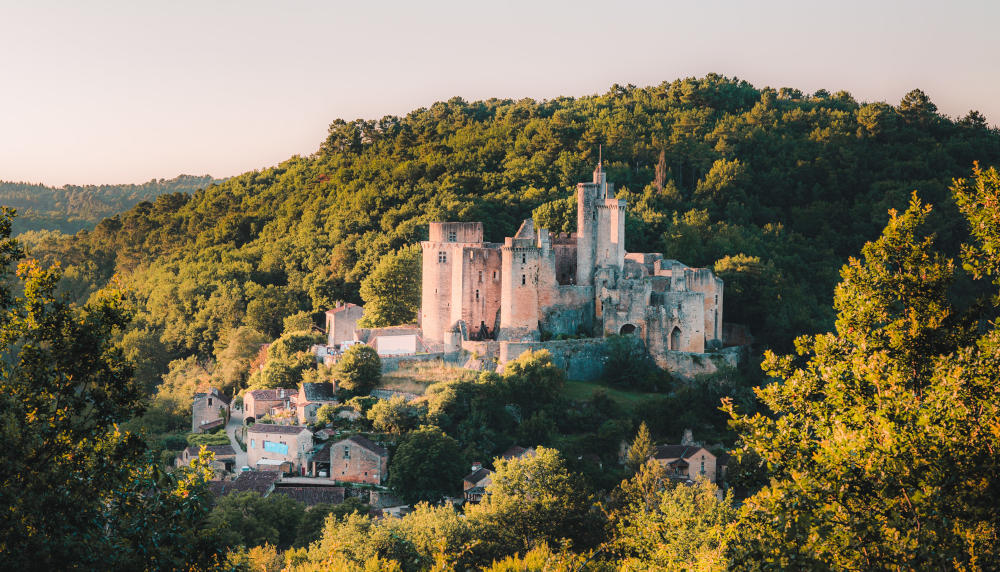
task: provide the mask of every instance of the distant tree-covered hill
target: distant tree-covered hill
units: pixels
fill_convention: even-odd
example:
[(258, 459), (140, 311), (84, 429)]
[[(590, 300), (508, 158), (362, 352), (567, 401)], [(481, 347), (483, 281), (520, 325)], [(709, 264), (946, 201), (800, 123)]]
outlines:
[(14, 233), (19, 234), (31, 230), (53, 230), (71, 234), (83, 229), (90, 229), (101, 220), (126, 210), (145, 200), (153, 200), (161, 194), (177, 192), (191, 192), (218, 181), (207, 175), (201, 176), (181, 175), (171, 179), (154, 179), (142, 184), (98, 185), (51, 187), (40, 184), (0, 181), (0, 204), (16, 208), (19, 212), (14, 224)]
[(66, 270), (65, 290), (82, 300), (116, 274), (134, 291), (139, 310), (130, 343), (141, 344), (146, 355), (210, 358), (226, 335), (243, 325), (276, 337), (285, 315), (327, 308), (337, 300), (357, 300), (359, 283), (383, 255), (424, 238), (428, 221), (483, 221), (488, 241), (510, 235), (534, 211), (545, 226), (558, 229), (574, 217), (573, 187), (591, 177), (600, 144), (608, 174), (629, 204), (627, 247), (630, 251), (658, 251), (692, 265), (713, 267), (726, 281), (725, 320), (746, 323), (765, 344), (788, 347), (795, 336), (832, 326), (831, 295), (841, 265), (881, 232), (891, 208), (905, 209), (913, 192), (936, 207), (933, 222), (943, 247), (956, 249), (965, 231), (948, 191), (952, 178), (968, 176), (975, 160), (986, 166), (1000, 164), (1000, 135), (975, 111), (960, 119), (942, 116), (927, 96), (915, 89), (896, 104), (858, 102), (847, 92), (805, 94), (792, 88), (759, 88), (740, 80), (712, 75), (642, 87), (616, 85), (602, 95), (541, 101), (498, 99), (470, 102), (456, 98), (382, 120), (334, 121), (316, 153), (216, 183), (191, 194), (167, 193), (109, 218), (67, 240), (39, 240), (30, 246), (37, 257), (61, 261)]

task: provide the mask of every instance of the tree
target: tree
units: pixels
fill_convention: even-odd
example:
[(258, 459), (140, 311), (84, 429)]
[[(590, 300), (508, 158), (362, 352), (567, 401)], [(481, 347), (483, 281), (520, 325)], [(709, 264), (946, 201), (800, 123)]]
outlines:
[(414, 503), (421, 501), (438, 502), (443, 496), (456, 494), (468, 466), (462, 455), (458, 442), (434, 426), (422, 426), (419, 430), (406, 434), (390, 462), (388, 485), (408, 503)]
[(378, 263), (368, 276), (361, 283), (360, 294), (365, 303), (364, 315), (358, 324), (363, 327), (382, 327), (415, 322), (421, 299), (421, 251), (419, 245), (413, 245), (388, 254), (379, 259)]
[(312, 332), (316, 327), (312, 317), (312, 313), (307, 311), (302, 311), (287, 317), (283, 321), (283, 332), (287, 334), (293, 332)]
[(113, 335), (126, 325), (129, 317), (119, 290), (98, 291), (91, 302), (78, 310), (54, 294), (60, 275), (58, 268), (43, 269), (34, 259), (19, 262), (15, 281), (9, 272), (22, 253), (10, 234), (13, 211), (4, 208), (0, 210), (0, 354), (0, 438), (4, 443), (0, 475), (0, 558), (10, 569), (49, 569), (75, 567), (90, 569), (168, 569), (211, 565), (220, 554), (212, 534), (197, 532), (205, 517), (209, 457), (201, 456), (188, 467), (166, 476), (140, 437), (121, 431), (118, 424), (142, 410), (140, 388), (120, 350), (112, 344)]
[(591, 512), (592, 502), (579, 480), (569, 472), (560, 453), (554, 449), (539, 446), (534, 455), (506, 460), (499, 458), (495, 461), (495, 471), (483, 502), (466, 510), (479, 528), (477, 536), (484, 541), (484, 553), (493, 557), (527, 549), (542, 542), (557, 544), (563, 539), (571, 539), (578, 550), (589, 548), (595, 544), (603, 524), (600, 518)]
[(640, 425), (635, 438), (629, 448), (626, 458), (626, 464), (634, 471), (636, 471), (649, 460), (656, 451), (653, 441), (647, 425), (644, 420)]
[[(983, 319), (983, 306), (956, 307), (951, 297), (956, 271), (953, 262), (933, 250), (933, 238), (922, 234), (931, 210), (915, 197), (903, 215), (893, 212), (881, 238), (864, 246), (862, 260), (852, 259), (842, 271), (843, 282), (835, 290), (836, 332), (797, 340), (799, 359), (768, 354), (763, 365), (767, 374), (782, 381), (757, 390), (772, 415), (743, 416), (726, 406), (749, 451), (759, 456), (769, 469), (770, 482), (744, 504), (729, 552), (735, 569), (887, 569), (993, 569), (1000, 565), (1000, 516), (994, 508), (1000, 498), (1000, 460), (995, 445), (1000, 423), (996, 381), (1000, 376), (1000, 328)], [(1000, 208), (992, 198), (1000, 186), (976, 173), (976, 184), (957, 183), (956, 190), (979, 244), (965, 249), (971, 269), (987, 262), (996, 245), (988, 238), (998, 227)], [(971, 191), (981, 185), (985, 193)]]
[(672, 483), (661, 475), (663, 470), (656, 461), (651, 461), (632, 479), (621, 484), (628, 503), (613, 515), (614, 536), (609, 544), (618, 561), (618, 565), (624, 569), (699, 570), (727, 570), (725, 554), (729, 537), (728, 526), (735, 521), (736, 513), (732, 506), (731, 494), (719, 499), (717, 486), (702, 479), (692, 486)]
[(360, 501), (357, 497), (348, 497), (340, 504), (319, 503), (308, 508), (305, 512), (297, 530), (294, 546), (301, 547), (306, 547), (321, 538), (325, 521), (331, 516), (336, 519), (341, 519), (350, 514), (368, 514), (369, 506)]
[(373, 428), (377, 431), (401, 434), (417, 427), (422, 416), (426, 411), (425, 409), (411, 404), (401, 395), (396, 395), (388, 399), (379, 399), (365, 415), (372, 423)]
[(364, 344), (357, 344), (350, 347), (343, 355), (337, 363), (337, 371), (338, 387), (355, 395), (366, 394), (378, 384), (381, 378), (381, 361), (376, 351), (372, 348)]
[(217, 365), (213, 375), (222, 389), (237, 388), (245, 384), (250, 368), (250, 364), (259, 353), (262, 345), (270, 340), (264, 334), (245, 326), (230, 330), (217, 344), (215, 354)]
[(271, 494), (264, 498), (254, 491), (244, 491), (230, 494), (219, 499), (208, 518), (208, 525), (218, 530), (228, 547), (244, 546), (248, 548), (268, 544), (274, 545), (283, 550), (289, 548), (295, 540), (298, 528), (305, 511), (304, 505), (288, 496), (280, 494)]

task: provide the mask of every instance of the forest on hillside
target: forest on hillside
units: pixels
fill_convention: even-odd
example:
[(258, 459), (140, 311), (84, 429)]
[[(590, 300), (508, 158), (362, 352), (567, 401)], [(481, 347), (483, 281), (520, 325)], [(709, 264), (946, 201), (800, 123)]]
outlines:
[[(642, 567), (768, 569), (988, 568), (1000, 561), (996, 437), (1000, 436), (996, 314), (1000, 205), (1000, 134), (975, 110), (960, 118), (942, 116), (926, 93), (913, 89), (896, 104), (858, 102), (849, 93), (760, 87), (713, 74), (643, 88), (615, 85), (604, 95), (546, 100), (451, 100), (382, 120), (335, 120), (315, 153), (187, 192), (165, 193), (70, 236), (29, 232), (18, 287), (0, 289), (0, 303), (13, 318), (1, 323), (0, 349), (26, 352), (0, 397), (27, 422), (0, 426), (23, 449), (47, 442), (76, 443), (66, 411), (48, 406), (32, 378), (70, 387), (72, 379), (94, 380), (64, 408), (115, 401), (100, 411), (114, 432), (85, 425), (79, 433), (106, 445), (89, 452), (70, 448), (65, 466), (113, 457), (132, 475), (107, 472), (107, 491), (123, 490), (121, 506), (83, 502), (82, 518), (114, 518), (131, 537), (95, 538), (125, 548), (122, 559), (146, 555), (218, 564), (225, 546), (233, 567), (261, 557), (305, 571), (327, 567), (420, 570), (490, 566), (496, 570)], [(739, 370), (684, 382), (634, 369), (623, 354), (619, 378), (583, 392), (543, 355), (529, 354), (502, 373), (464, 374), (436, 381), (417, 402), (379, 401), (347, 386), (345, 405), (362, 414), (358, 424), (386, 438), (393, 459), (411, 459), (411, 474), (438, 480), (519, 442), (541, 445), (536, 460), (498, 464), (494, 499), (463, 514), (421, 503), (413, 514), (377, 527), (364, 515), (344, 513), (293, 536), (306, 517), (300, 506), (263, 507), (264, 499), (202, 503), (204, 459), (167, 477), (150, 468), (187, 445), (191, 394), (209, 383), (234, 396), (248, 387), (296, 387), (301, 380), (345, 379), (345, 371), (315, 368), (312, 325), (338, 301), (358, 301), (372, 290), (369, 276), (397, 276), (431, 221), (483, 221), (487, 240), (500, 240), (530, 215), (552, 230), (570, 230), (575, 183), (589, 180), (600, 147), (608, 177), (629, 204), (626, 247), (711, 268), (726, 281), (725, 321), (746, 325), (756, 338), (756, 360)], [(653, 441), (677, 442), (687, 427), (719, 454), (734, 453), (729, 479), (743, 506), (707, 487), (674, 487), (646, 460)], [(185, 550), (163, 555), (157, 526), (134, 508), (152, 503), (151, 519), (175, 510), (170, 533)], [(411, 490), (398, 484), (414, 500), (436, 501), (441, 489)], [(75, 535), (40, 551), (79, 550)], [(404, 453), (433, 445), (441, 463)], [(17, 246), (4, 240), (0, 254), (7, 263), (19, 258)], [(4, 477), (10, 491), (45, 485)], [(23, 521), (46, 530), (64, 525), (26, 516)], [(32, 539), (28, 525), (17, 525), (9, 538)], [(618, 384), (641, 375), (652, 378), (643, 388)], [(144, 445), (117, 428), (143, 431)], [(70, 470), (45, 474), (58, 483)], [(279, 530), (274, 512), (291, 524)], [(617, 462), (624, 441), (628, 463)]]
[(181, 175), (171, 179), (154, 179), (142, 184), (94, 185), (67, 185), (56, 187), (24, 182), (0, 181), (0, 204), (17, 209), (19, 216), (15, 219), (13, 231), (15, 235), (30, 231), (55, 231), (66, 234), (73, 234), (83, 229), (91, 229), (101, 220), (129, 209), (140, 202), (153, 200), (161, 194), (179, 192), (189, 193), (218, 181), (207, 175), (203, 176)]

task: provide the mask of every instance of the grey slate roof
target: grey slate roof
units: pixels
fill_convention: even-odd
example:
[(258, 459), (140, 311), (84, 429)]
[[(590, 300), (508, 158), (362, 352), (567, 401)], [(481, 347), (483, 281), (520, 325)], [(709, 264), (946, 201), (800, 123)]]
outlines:
[[(230, 456), (235, 457), (236, 453), (231, 445), (208, 445), (204, 447), (209, 451), (215, 454), (217, 459), (221, 457)], [(190, 446), (185, 449), (185, 453), (189, 456), (194, 457), (198, 456), (201, 446)]]
[(310, 431), (307, 427), (303, 426), (281, 425), (260, 423), (256, 423), (248, 428), (248, 433), (272, 433), (292, 435), (297, 435), (304, 431)]
[(346, 441), (350, 441), (381, 456), (388, 456), (388, 451), (383, 447), (364, 437), (359, 435), (354, 435), (331, 445), (336, 446)]
[(687, 445), (660, 445), (656, 447), (656, 451), (653, 456), (656, 459), (678, 459), (689, 458), (703, 448), (699, 446)]
[(277, 472), (247, 471), (249, 472), (242, 472), (235, 481), (209, 481), (210, 490), (215, 496), (220, 497), (237, 492), (253, 491), (263, 496), (267, 494), (280, 478), (281, 474)]
[(319, 382), (315, 383), (303, 383), (302, 388), (306, 399), (311, 402), (326, 401), (331, 401), (335, 400), (332, 383), (328, 382)]
[(309, 507), (322, 503), (339, 504), (345, 501), (345, 487), (313, 486), (276, 486), (272, 494), (280, 494), (288, 496), (304, 504)]
[(494, 472), (485, 468), (481, 468), (466, 476), (463, 480), (474, 484), (480, 482), (484, 478), (492, 474)]

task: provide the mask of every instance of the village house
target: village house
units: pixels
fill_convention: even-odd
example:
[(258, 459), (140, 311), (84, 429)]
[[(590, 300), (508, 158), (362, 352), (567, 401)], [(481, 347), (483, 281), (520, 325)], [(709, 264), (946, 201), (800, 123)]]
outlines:
[[(214, 454), (214, 459), (211, 466), (217, 476), (233, 472), (235, 467), (236, 457), (236, 453), (231, 445), (205, 445), (205, 449)], [(197, 459), (200, 453), (201, 446), (189, 446), (178, 455), (175, 461), (175, 466), (179, 467), (188, 465), (192, 459)]]
[(298, 393), (294, 398), (294, 404), (299, 424), (303, 425), (315, 423), (317, 410), (324, 405), (336, 405), (337, 401), (334, 394), (335, 388), (331, 382), (319, 382), (317, 383), (302, 383)]
[(353, 341), (355, 338), (355, 331), (357, 327), (357, 323), (363, 315), (363, 307), (357, 305), (352, 303), (340, 304), (336, 307), (326, 312), (326, 330), (328, 334), (327, 346), (339, 348), (342, 343), (346, 341)]
[(717, 475), (717, 457), (701, 446), (695, 445), (658, 445), (652, 458), (662, 464), (671, 478), (694, 480), (701, 477), (715, 483)]
[(290, 409), (292, 397), (295, 393), (291, 390), (280, 388), (247, 391), (243, 398), (243, 413), (245, 422), (252, 422), (278, 411)]
[(208, 391), (196, 393), (193, 398), (192, 407), (192, 433), (204, 433), (225, 425), (230, 409), (230, 399), (213, 386)]
[(388, 450), (361, 436), (353, 436), (330, 445), (330, 478), (340, 481), (381, 485), (387, 477)]
[(477, 462), (470, 467), (472, 472), (463, 478), (463, 495), (466, 502), (472, 503), (476, 503), (480, 502), (485, 493), (487, 486), (492, 483), (492, 479), (493, 471), (483, 467), (481, 463)]
[(308, 428), (301, 426), (291, 426), (257, 423), (247, 428), (247, 444), (248, 466), (261, 471), (278, 471), (286, 473), (304, 473), (308, 462), (308, 456), (313, 447), (312, 433)]

